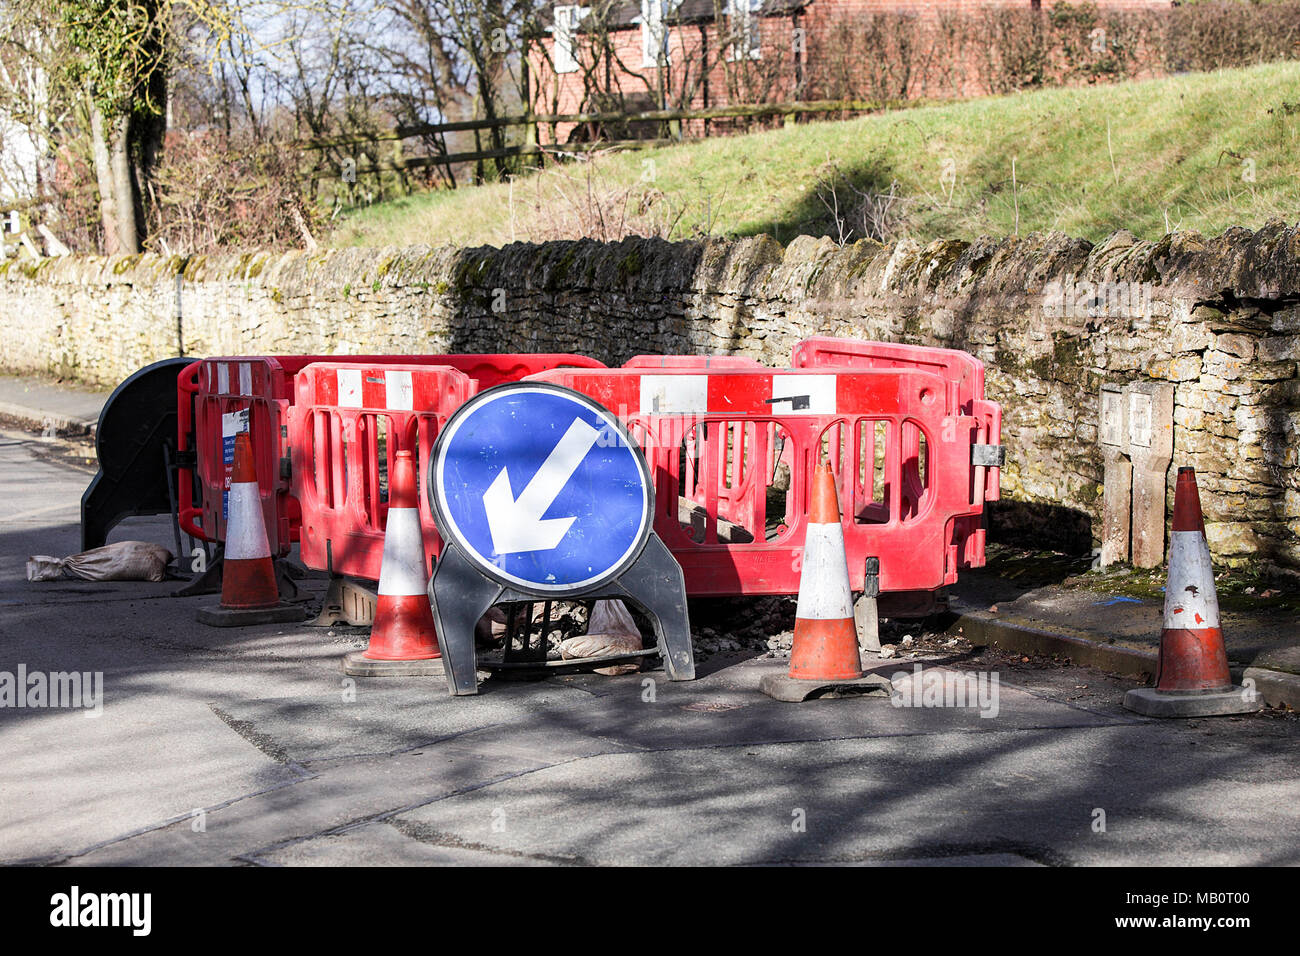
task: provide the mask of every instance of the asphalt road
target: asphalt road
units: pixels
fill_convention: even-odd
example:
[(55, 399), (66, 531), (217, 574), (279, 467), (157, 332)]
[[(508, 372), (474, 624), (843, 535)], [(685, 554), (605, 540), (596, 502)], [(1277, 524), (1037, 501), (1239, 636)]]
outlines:
[[(953, 648), (933, 667), (997, 677), (996, 717), (973, 708), (894, 706), (888, 698), (855, 698), (782, 705), (758, 693), (758, 681), (779, 662), (713, 657), (694, 683), (667, 683), (661, 670), (612, 678), (587, 675), (538, 682), (487, 683), (477, 698), (448, 698), (440, 678), (344, 680), (338, 661), (365, 637), (294, 626), (216, 630), (195, 623), (195, 609), (214, 598), (170, 598), (178, 583), (25, 582), (26, 556), (77, 551), (80, 496), (89, 478), (31, 435), (0, 433), (0, 673), (102, 672), (102, 709), (0, 707), (0, 862), (240, 864), (433, 863), (494, 864), (1103, 864), (1300, 864), (1300, 721), (1292, 713), (1165, 723), (1137, 717), (1119, 706), (1129, 682), (1088, 670)], [(160, 519), (131, 519), (110, 539), (141, 538), (171, 546), (170, 526)], [(913, 668), (910, 659), (882, 662), (886, 675)]]

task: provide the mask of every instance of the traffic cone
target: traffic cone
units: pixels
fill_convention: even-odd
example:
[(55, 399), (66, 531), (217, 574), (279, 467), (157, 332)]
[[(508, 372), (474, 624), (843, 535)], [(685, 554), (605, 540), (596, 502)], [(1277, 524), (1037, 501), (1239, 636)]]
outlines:
[(815, 468), (803, 557), (790, 664), (788, 675), (766, 675), (761, 683), (762, 691), (777, 699), (794, 702), (805, 700), (819, 691), (857, 685), (889, 691), (890, 681), (877, 675), (864, 675), (859, 650), (841, 518), (834, 477), (828, 464)]
[(1254, 691), (1233, 685), (1221, 629), (1216, 590), (1194, 470), (1185, 466), (1178, 471), (1169, 553), (1163, 628), (1154, 687), (1130, 690), (1124, 697), (1124, 707), (1142, 714), (1157, 717), (1198, 717), (1256, 712), (1262, 707)]
[(280, 601), (275, 567), (271, 557), (251, 443), (247, 433), (238, 433), (235, 439), (231, 485), (229, 492), (225, 547), (222, 562), (221, 606), (198, 609), (197, 621), (212, 626), (241, 626), (299, 621), (304, 617), (303, 607)]
[(344, 673), (356, 676), (409, 676), (442, 675), (444, 671), (427, 590), (425, 567), (423, 533), (419, 515), (414, 463), (410, 451), (397, 451), (390, 477), (390, 497), (375, 615), (369, 645), (365, 651), (348, 654), (343, 661)]

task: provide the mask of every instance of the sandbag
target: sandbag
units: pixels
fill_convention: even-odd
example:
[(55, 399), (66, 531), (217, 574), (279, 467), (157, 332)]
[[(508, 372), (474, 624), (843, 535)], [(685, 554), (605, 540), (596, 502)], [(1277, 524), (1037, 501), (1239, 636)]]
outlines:
[(162, 546), (143, 541), (125, 541), (111, 544), (61, 559), (42, 555), (30, 556), (26, 562), (27, 581), (42, 581), (71, 578), (93, 581), (143, 581), (160, 582), (165, 579), (167, 567), (173, 558), (172, 553)]
[[(588, 623), (587, 633), (567, 639), (558, 646), (562, 659), (571, 659), (606, 656), (633, 652), (642, 650), (642, 637), (632, 617), (621, 600), (599, 600), (594, 603)], [(608, 676), (614, 676), (638, 671), (640, 665), (636, 661), (595, 669), (596, 673)]]
[(505, 635), (507, 628), (507, 617), (504, 611), (498, 607), (491, 607), (476, 624), (475, 631), (476, 644), (483, 646), (493, 646)]
[(42, 555), (28, 556), (26, 564), (26, 577), (29, 582), (61, 579), (65, 577), (65, 559)]

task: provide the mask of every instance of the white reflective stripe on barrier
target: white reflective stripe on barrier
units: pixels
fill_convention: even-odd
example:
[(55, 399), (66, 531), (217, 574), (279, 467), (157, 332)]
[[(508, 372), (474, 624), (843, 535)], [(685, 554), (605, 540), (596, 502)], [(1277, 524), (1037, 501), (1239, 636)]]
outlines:
[[(721, 385), (710, 402), (710, 375), (665, 375), (643, 374), (640, 378), (639, 411), (642, 415), (703, 414), (727, 414), (735, 411)], [(785, 415), (833, 415), (838, 413), (838, 382), (836, 374), (807, 374), (789, 375), (775, 374), (770, 377), (770, 387), (766, 390), (771, 399), (766, 403), (774, 413)], [(751, 380), (746, 384), (758, 389), (767, 388), (767, 382)]]
[[(827, 415), (837, 414), (837, 379), (835, 375), (774, 375), (772, 379), (772, 391), (773, 407), (782, 414)], [(793, 398), (806, 398), (808, 404), (794, 403)]]
[(232, 483), (229, 493), (229, 519), (227, 525), (224, 557), (228, 560), (270, 558), (270, 549), (265, 527), (259, 488), (256, 482)]
[(362, 389), (362, 373), (360, 369), (338, 369), (336, 374), (337, 378), (338, 400), (339, 407), (359, 408), (363, 406)]
[(250, 396), (252, 393), (252, 373), (251, 364), (246, 362), (241, 362), (239, 365), (239, 378), (240, 390), (239, 394), (242, 396)]
[(229, 394), (229, 368), (226, 362), (216, 363), (218, 384), (217, 393), (221, 395)]
[(1200, 531), (1173, 531), (1170, 540), (1169, 567), (1163, 626), (1167, 629), (1189, 629), (1218, 628), (1220, 624), (1219, 611), (1210, 554), (1205, 537)]
[(418, 510), (413, 508), (389, 508), (384, 540), (383, 555), (378, 590), (378, 595), (399, 596), (423, 595), (428, 593), (423, 551), (423, 541)]
[(392, 410), (413, 410), (413, 388), (412, 373), (408, 371), (398, 371), (390, 370), (385, 373), (386, 407)]
[(640, 382), (640, 414), (701, 414), (708, 412), (708, 375), (642, 375)]
[(841, 524), (808, 524), (803, 555), (796, 618), (807, 620), (836, 620), (853, 616), (843, 531)]

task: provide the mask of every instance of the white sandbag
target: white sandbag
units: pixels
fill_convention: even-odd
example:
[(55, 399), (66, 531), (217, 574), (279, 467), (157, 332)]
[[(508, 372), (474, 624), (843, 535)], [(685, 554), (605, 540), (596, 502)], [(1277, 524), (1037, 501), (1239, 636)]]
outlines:
[[(560, 656), (564, 659), (587, 658), (634, 652), (642, 650), (642, 637), (632, 617), (621, 600), (600, 600), (595, 602), (590, 617), (586, 634), (569, 638), (559, 645)], [(609, 677), (634, 672), (639, 669), (639, 663), (632, 662), (599, 668), (595, 672)]]
[(172, 553), (160, 545), (138, 541), (123, 541), (70, 556), (62, 560), (44, 556), (30, 556), (27, 563), (27, 576), (29, 581), (51, 580), (61, 577), (69, 577), (92, 581), (143, 581), (160, 582), (165, 579), (167, 567), (173, 557)]

